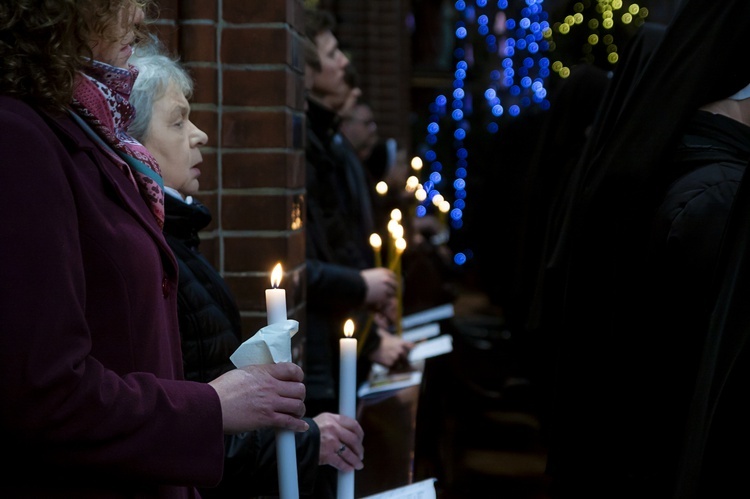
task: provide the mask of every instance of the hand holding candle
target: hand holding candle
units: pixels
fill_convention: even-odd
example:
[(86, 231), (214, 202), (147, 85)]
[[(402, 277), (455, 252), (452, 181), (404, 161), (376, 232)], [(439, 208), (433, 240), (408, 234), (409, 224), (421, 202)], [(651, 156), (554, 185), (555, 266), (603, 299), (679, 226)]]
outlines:
[[(277, 430), (276, 436), (279, 489), (281, 499), (299, 499), (297, 469), (296, 446), (294, 432), (287, 430)], [(282, 268), (279, 262), (274, 268), (271, 275), (272, 289), (265, 289), (267, 320), (269, 325), (287, 320), (286, 295), (284, 289), (278, 287), (282, 277)], [(283, 360), (291, 363), (291, 336), (290, 335), (287, 358)]]
[[(344, 325), (345, 337), (340, 339), (339, 400), (339, 413), (352, 418), (356, 418), (356, 386), (357, 340), (352, 337), (354, 330), (354, 322), (349, 318)], [(344, 472), (338, 471), (337, 499), (354, 499), (354, 471)]]

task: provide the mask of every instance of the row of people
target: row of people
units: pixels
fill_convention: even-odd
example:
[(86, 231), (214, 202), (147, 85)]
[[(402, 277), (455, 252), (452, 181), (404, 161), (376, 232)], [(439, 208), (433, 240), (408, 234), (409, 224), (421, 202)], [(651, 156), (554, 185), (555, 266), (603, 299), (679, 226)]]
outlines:
[[(181, 266), (163, 235), (165, 194), (156, 158), (127, 132), (135, 111), (128, 100), (138, 73), (128, 62), (137, 40), (144, 40), (144, 2), (76, 0), (43, 3), (21, 0), (0, 8), (0, 129), (0, 153), (4, 158), (0, 181), (7, 187), (0, 201), (5, 228), (1, 249), (3, 260), (1, 297), (3, 400), (0, 415), (4, 445), (11, 458), (3, 470), (5, 492), (12, 497), (198, 497), (198, 488), (218, 485), (224, 472), (225, 436), (273, 428), (306, 433), (304, 372), (292, 362), (232, 369), (203, 383), (185, 379), (177, 309)], [(153, 121), (154, 130), (165, 125)]]
[[(311, 300), (308, 372), (291, 363), (234, 369), (228, 357), (242, 340), (237, 305), (222, 278), (200, 254), (198, 232), (212, 220), (209, 211), (197, 201), (200, 149), (208, 137), (189, 120), (192, 80), (174, 59), (135, 40), (152, 40), (143, 30), (144, 5), (126, 0), (112, 3), (94, 0), (30, 9), (22, 2), (0, 19), (3, 31), (23, 40), (19, 47), (2, 40), (5, 76), (0, 84), (3, 127), (2, 151), (23, 173), (13, 177), (21, 189), (2, 199), (13, 243), (3, 244), (4, 259), (18, 263), (4, 272), (2, 321), (15, 335), (5, 335), (3, 345), (15, 360), (4, 363), (6, 398), (16, 403), (3, 409), (3, 431), (15, 459), (9, 468), (9, 487), (16, 495), (54, 494), (104, 497), (120, 493), (177, 497), (275, 494), (277, 488), (272, 435), (276, 429), (296, 430), (303, 495), (334, 497), (331, 469), (349, 471), (363, 467), (362, 429), (356, 421), (336, 414), (334, 339), (340, 335), (343, 302), (348, 314), (363, 306), (378, 315), (360, 376), (374, 361), (389, 367), (405, 360), (411, 344), (390, 333), (397, 277), (391, 270), (373, 267), (361, 242), (369, 215), (361, 162), (341, 162), (345, 150), (334, 126), (324, 125), (322, 140), (306, 150), (309, 171), (329, 162), (334, 169), (321, 173), (352, 196), (332, 202), (308, 183), (313, 214), (308, 230), (310, 296), (323, 296), (314, 286), (348, 281), (350, 291), (320, 308)], [(311, 11), (312, 73), (307, 115), (314, 130), (316, 112), (337, 114), (360, 91), (343, 81), (348, 61), (340, 52), (327, 15)], [(27, 483), (22, 472), (31, 460), (51, 470), (49, 482)], [(360, 218), (352, 225), (330, 210), (346, 210), (359, 199)], [(41, 203), (31, 210), (30, 183), (53, 206), (52, 217)], [(334, 250), (341, 242), (360, 247), (348, 256)], [(45, 282), (43, 292), (35, 295), (29, 287)], [(90, 466), (100, 471), (95, 477), (80, 471)], [(39, 303), (45, 303), (45, 313), (32, 313)], [(32, 56), (36, 64), (15, 64)], [(22, 205), (20, 217), (12, 208)]]

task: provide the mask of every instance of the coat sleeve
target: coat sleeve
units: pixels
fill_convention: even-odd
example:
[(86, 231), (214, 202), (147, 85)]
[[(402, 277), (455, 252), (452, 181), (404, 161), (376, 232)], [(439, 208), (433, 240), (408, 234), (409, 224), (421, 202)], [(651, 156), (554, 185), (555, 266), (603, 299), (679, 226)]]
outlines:
[(355, 309), (363, 304), (366, 296), (366, 284), (358, 269), (341, 265), (308, 258), (306, 261), (307, 265), (307, 290), (308, 302), (317, 309), (338, 310), (350, 310)]

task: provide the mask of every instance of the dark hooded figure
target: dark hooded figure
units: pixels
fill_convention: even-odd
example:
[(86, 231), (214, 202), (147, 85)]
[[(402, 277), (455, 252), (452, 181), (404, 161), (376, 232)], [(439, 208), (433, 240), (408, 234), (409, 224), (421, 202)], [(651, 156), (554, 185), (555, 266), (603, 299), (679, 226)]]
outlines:
[[(549, 466), (555, 498), (619, 498), (726, 497), (715, 491), (723, 445), (747, 435), (747, 430), (723, 425), (720, 440), (705, 405), (724, 402), (722, 414), (732, 415), (733, 398), (716, 398), (712, 369), (737, 377), (742, 371), (736, 366), (728, 367), (715, 346), (727, 304), (716, 300), (717, 290), (724, 289), (729, 257), (719, 257), (748, 237), (749, 232), (725, 232), (740, 181), (750, 157), (750, 115), (740, 112), (750, 102), (737, 93), (750, 82), (750, 70), (741, 36), (750, 31), (750, 1), (686, 0), (661, 36), (649, 28), (631, 48), (623, 70), (617, 72), (581, 161), (572, 174), (559, 220), (550, 226), (546, 264), (537, 317), (553, 352), (551, 409), (545, 420), (549, 442)], [(655, 33), (657, 43), (639, 44)], [(735, 441), (741, 450), (749, 441)], [(703, 444), (695, 445), (696, 434)]]

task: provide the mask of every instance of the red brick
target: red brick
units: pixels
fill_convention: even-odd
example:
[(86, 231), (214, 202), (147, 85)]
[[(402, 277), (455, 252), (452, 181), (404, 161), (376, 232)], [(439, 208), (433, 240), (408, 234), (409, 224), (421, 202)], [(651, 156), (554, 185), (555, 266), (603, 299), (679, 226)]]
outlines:
[(283, 195), (223, 195), (222, 226), (226, 230), (287, 230), (290, 225), (291, 200), (289, 196)]
[(214, 67), (197, 66), (193, 64), (187, 63), (186, 66), (194, 80), (194, 93), (190, 103), (201, 103), (216, 104), (218, 101), (218, 94), (217, 71)]
[(249, 152), (226, 152), (223, 156), (223, 188), (250, 188), (273, 187), (300, 189), (304, 188), (304, 169), (305, 165), (304, 151), (296, 151), (270, 152), (253, 151)]
[(288, 22), (294, 13), (294, 4), (299, 3), (298, 0), (272, 1), (223, 0), (223, 13), (224, 21), (231, 23), (236, 23), (240, 24), (245, 23), (272, 22)]
[(182, 24), (180, 27), (179, 37), (181, 54), (184, 59), (193, 62), (216, 62), (216, 54), (217, 50), (216, 41), (216, 27), (212, 25), (204, 25)]
[(289, 244), (289, 238), (282, 232), (277, 236), (259, 237), (225, 237), (224, 241), (225, 253), (225, 262), (224, 271), (229, 272), (257, 272), (264, 271), (269, 273), (275, 264), (281, 262), (283, 267), (289, 266), (286, 261)]
[[(180, 14), (183, 19), (198, 20), (206, 20), (217, 21), (218, 17), (218, 0), (179, 0), (180, 10)], [(227, 2), (221, 2), (224, 4)]]
[(290, 114), (287, 110), (273, 111), (239, 111), (235, 112), (225, 111), (223, 115), (223, 131), (222, 142), (225, 147), (237, 147), (246, 148), (250, 147), (267, 148), (281, 148), (289, 146), (292, 140), (294, 123)]
[(221, 58), (224, 63), (231, 64), (290, 64), (291, 60), (290, 53), (291, 35), (288, 29), (284, 27), (228, 27), (222, 30), (222, 41)]
[(225, 105), (240, 106), (284, 106), (296, 104), (296, 97), (295, 92), (299, 83), (303, 83), (301, 76), (287, 68), (269, 70), (253, 69), (225, 69), (223, 79), (223, 96)]

